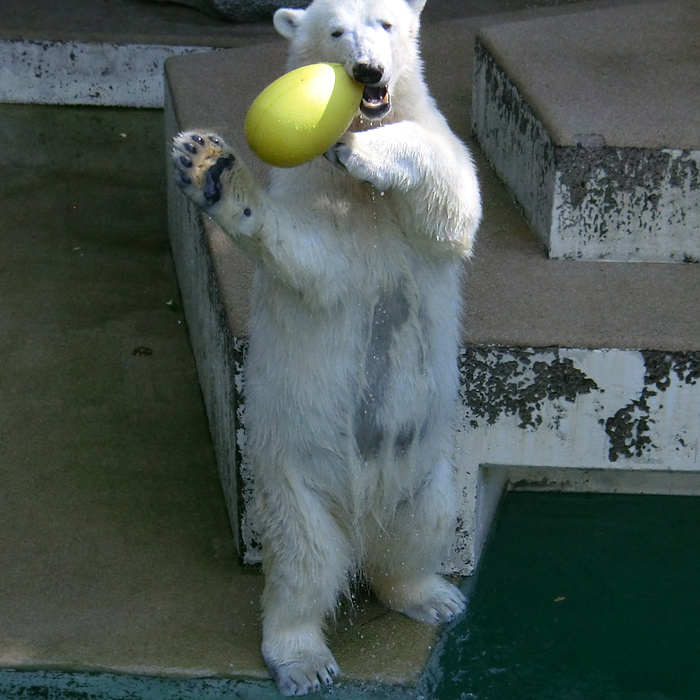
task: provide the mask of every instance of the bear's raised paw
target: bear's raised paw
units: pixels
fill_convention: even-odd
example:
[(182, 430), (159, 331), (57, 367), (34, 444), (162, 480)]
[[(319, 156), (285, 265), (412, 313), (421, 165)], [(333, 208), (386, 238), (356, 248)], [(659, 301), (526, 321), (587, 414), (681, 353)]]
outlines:
[(172, 157), (176, 172), (176, 180), (183, 192), (199, 206), (206, 211), (212, 211), (221, 200), (224, 189), (224, 176), (234, 167), (236, 156), (219, 135), (190, 131), (179, 134), (173, 141)]

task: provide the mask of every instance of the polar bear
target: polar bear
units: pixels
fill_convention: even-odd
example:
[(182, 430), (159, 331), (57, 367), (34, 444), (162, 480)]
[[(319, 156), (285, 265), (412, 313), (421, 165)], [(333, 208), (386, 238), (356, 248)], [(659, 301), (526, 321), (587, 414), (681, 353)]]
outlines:
[(426, 623), (450, 622), (466, 605), (459, 590), (436, 574), (454, 528), (455, 504), (452, 482), (453, 423), (458, 389), (457, 361), (463, 260), (469, 255), (481, 214), (479, 188), (470, 153), (450, 130), (424, 84), (418, 40), (419, 18), (425, 0), (314, 0), (307, 9), (279, 9), (273, 25), (289, 42), (288, 69), (322, 61), (341, 63), (349, 75), (366, 87), (352, 126), (325, 155), (292, 169), (271, 169), (269, 189), (259, 187), (237, 154), (218, 135), (204, 131), (183, 133), (174, 139), (173, 160), (181, 189), (234, 239), (255, 263), (245, 380), (247, 443), (253, 465), (266, 580), (263, 596), (263, 656), (283, 695), (304, 695), (332, 682), (340, 670), (324, 638), (323, 625), (354, 578), (361, 577), (387, 606)]

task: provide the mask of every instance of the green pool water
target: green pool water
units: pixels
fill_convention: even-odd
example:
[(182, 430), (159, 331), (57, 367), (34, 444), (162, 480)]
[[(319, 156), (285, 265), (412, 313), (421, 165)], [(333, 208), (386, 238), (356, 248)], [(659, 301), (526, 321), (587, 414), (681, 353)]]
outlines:
[(431, 671), (428, 697), (443, 700), (698, 700), (700, 689), (700, 499), (687, 497), (629, 496), (537, 493), (509, 493), (505, 499), (471, 593), (469, 613), (445, 635), (439, 668)]

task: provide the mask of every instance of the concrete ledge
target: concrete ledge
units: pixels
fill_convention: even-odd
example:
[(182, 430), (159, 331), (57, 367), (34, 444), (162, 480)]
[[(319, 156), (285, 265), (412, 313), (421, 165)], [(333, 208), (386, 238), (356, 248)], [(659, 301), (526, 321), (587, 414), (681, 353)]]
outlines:
[(473, 124), (476, 137), (499, 174), (518, 201), (528, 221), (551, 257), (593, 260), (680, 262), (700, 262), (700, 147), (700, 76), (695, 68), (700, 58), (697, 28), (700, 9), (692, 0), (676, 0), (625, 7), (610, 8), (489, 27), (480, 32), (475, 64)]
[[(48, 696), (52, 700), (222, 700), (277, 700), (281, 697), (277, 689), (268, 682), (251, 679), (229, 680), (219, 678), (183, 679), (150, 678), (139, 676), (117, 676), (113, 674), (40, 671), (0, 671), (0, 697), (9, 700), (20, 698), (24, 700), (45, 700)], [(424, 696), (414, 689), (397, 686), (389, 686), (367, 682), (346, 684), (340, 681), (334, 685), (332, 697), (341, 700), (418, 700)]]
[(18, 42), (0, 42), (0, 101), (6, 103), (61, 104), (136, 107), (163, 107), (163, 64), (167, 57), (211, 50), (205, 47), (165, 46), (161, 45), (117, 45), (110, 43), (59, 42)]
[(5, 0), (0, 4), (0, 102), (11, 103), (92, 105), (98, 106), (163, 107), (163, 62), (170, 56), (244, 45), (275, 35), (270, 22), (239, 25), (217, 20), (183, 7), (145, 3), (135, 4), (117, 0), (94, 3), (87, 0), (67, 0), (44, 8), (43, 3)]
[[(697, 434), (689, 417), (700, 414), (697, 375), (700, 334), (693, 319), (700, 292), (700, 267), (645, 264), (596, 264), (547, 260), (491, 172), (482, 163), (480, 168), (487, 212), (474, 259), (467, 264), (466, 301), (462, 362), (462, 389), (456, 463), (461, 498), (459, 531), (445, 571), (466, 574), (473, 572), (504, 489), (544, 484), (549, 488), (611, 489), (633, 493), (700, 492)], [(240, 370), (246, 346), (248, 263), (213, 223), (195, 212), (172, 185), (170, 204), (173, 249), (188, 310), (192, 335), (224, 483), (231, 489), (229, 511), (241, 548), (239, 554), (246, 564), (259, 561), (258, 535), (247, 509), (252, 479), (245, 452), (245, 432)], [(233, 142), (262, 182), (266, 171), (248, 150), (241, 129), (246, 109), (259, 90), (282, 71), (285, 45), (279, 43), (171, 59), (165, 64), (169, 98), (167, 140), (179, 129), (207, 126), (216, 129)], [(454, 45), (445, 42), (442, 26), (424, 32), (424, 52), (439, 64), (460, 62)], [(451, 74), (431, 85), (439, 103), (464, 108), (448, 99), (454, 87)], [(447, 111), (452, 124), (469, 123), (464, 114)], [(681, 473), (664, 481), (663, 473)]]

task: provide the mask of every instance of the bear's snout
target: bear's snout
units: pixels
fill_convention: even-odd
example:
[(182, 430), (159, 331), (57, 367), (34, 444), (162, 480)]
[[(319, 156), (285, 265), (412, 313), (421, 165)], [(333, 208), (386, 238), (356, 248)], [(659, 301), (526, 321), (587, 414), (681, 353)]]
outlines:
[(384, 75), (384, 70), (382, 66), (365, 63), (358, 63), (353, 66), (353, 77), (357, 82), (368, 85), (376, 85), (380, 83)]
[(383, 65), (358, 62), (352, 67), (353, 78), (358, 82), (365, 85), (360, 110), (365, 117), (374, 120), (380, 119), (390, 111), (390, 100), (387, 88), (382, 82), (385, 76)]

